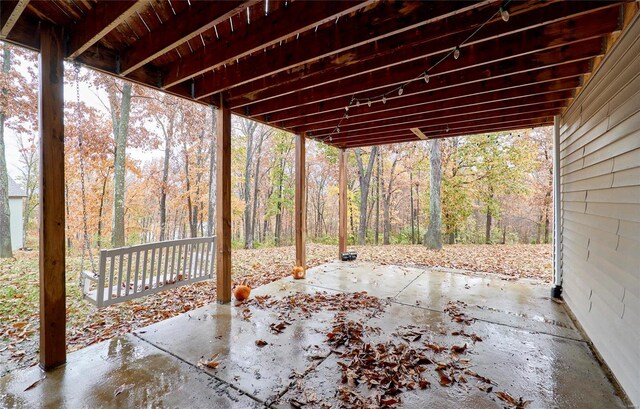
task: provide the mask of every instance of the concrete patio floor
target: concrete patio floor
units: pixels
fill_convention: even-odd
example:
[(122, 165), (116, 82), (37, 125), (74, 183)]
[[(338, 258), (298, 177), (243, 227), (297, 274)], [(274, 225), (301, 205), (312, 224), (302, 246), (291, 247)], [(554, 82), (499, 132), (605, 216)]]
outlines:
[[(70, 354), (66, 365), (43, 376), (38, 367), (15, 372), (0, 378), (0, 407), (103, 408), (146, 407), (227, 408), (290, 407), (290, 400), (311, 391), (316, 399), (340, 407), (340, 401), (335, 398), (337, 387), (341, 385), (340, 357), (325, 343), (335, 312), (323, 310), (306, 319), (296, 319), (279, 334), (272, 333), (270, 325), (281, 320), (276, 311), (255, 306), (213, 304)], [(402, 326), (412, 325), (425, 331), (430, 341), (449, 346), (465, 342), (450, 333), (462, 329), (476, 334), (483, 340), (470, 346), (465, 356), (473, 371), (493, 380), (495, 389), (532, 402), (526, 408), (625, 408), (624, 398), (608, 379), (583, 336), (573, 323), (564, 306), (549, 299), (546, 286), (426, 269), (376, 265), (362, 262), (333, 262), (308, 270), (306, 280), (284, 279), (253, 290), (252, 295), (269, 295), (277, 299), (300, 291), (311, 294), (321, 291), (329, 293), (367, 291), (369, 295), (390, 299), (387, 308), (374, 316), (357, 311), (347, 312), (350, 319), (383, 330), (367, 337), (367, 342), (384, 342)], [(429, 389), (405, 391), (400, 395), (405, 408), (500, 408), (509, 407), (494, 394), (482, 391), (472, 382), (442, 387), (434, 376)], [(469, 326), (454, 322), (443, 311), (449, 301), (465, 302), (464, 313), (476, 320)], [(220, 364), (217, 368), (199, 368), (198, 362), (216, 354)], [(257, 338), (268, 342), (264, 347), (255, 346)]]

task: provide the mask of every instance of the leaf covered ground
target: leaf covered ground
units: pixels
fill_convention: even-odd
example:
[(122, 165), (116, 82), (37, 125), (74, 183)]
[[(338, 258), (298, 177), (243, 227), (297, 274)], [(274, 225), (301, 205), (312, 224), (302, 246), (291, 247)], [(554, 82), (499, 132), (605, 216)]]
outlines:
[[(67, 275), (67, 332), (70, 352), (100, 341), (114, 337), (191, 310), (215, 301), (215, 282), (208, 281), (170, 290), (139, 299), (98, 310), (83, 300), (78, 285), (78, 273), (80, 269), (80, 258), (68, 258)], [(541, 283), (549, 283), (552, 278), (552, 247), (548, 245), (459, 245), (447, 246), (440, 252), (428, 250), (422, 246), (392, 245), (386, 246), (349, 247), (358, 253), (358, 260), (370, 261), (380, 264), (439, 267), (463, 270), (470, 273), (483, 273), (496, 275), (504, 279), (531, 279)], [(17, 252), (14, 259), (0, 259), (0, 375), (13, 369), (36, 364), (38, 351), (38, 253), (33, 252)], [(233, 272), (235, 285), (243, 282), (252, 287), (263, 285), (289, 275), (295, 260), (294, 248), (291, 246), (253, 250), (233, 250)], [(337, 246), (309, 244), (307, 248), (307, 264), (310, 268), (337, 258)]]

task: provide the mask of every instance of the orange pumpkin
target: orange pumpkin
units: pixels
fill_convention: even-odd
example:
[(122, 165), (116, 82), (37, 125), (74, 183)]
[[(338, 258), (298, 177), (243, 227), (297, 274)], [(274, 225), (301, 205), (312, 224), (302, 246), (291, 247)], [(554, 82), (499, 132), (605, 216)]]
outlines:
[(234, 290), (234, 297), (239, 301), (243, 301), (250, 297), (251, 288), (245, 285), (238, 285)]
[(305, 277), (305, 271), (304, 267), (300, 266), (295, 266), (293, 269), (293, 275), (294, 279), (304, 279)]

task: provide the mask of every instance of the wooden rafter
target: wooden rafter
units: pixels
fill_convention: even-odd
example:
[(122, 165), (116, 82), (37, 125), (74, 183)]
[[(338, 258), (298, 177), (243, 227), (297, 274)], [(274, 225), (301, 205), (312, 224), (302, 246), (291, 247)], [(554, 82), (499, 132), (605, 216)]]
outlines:
[[(267, 17), (267, 21), (255, 28), (250, 25), (244, 25), (238, 28), (229, 39), (222, 39), (219, 45), (213, 50), (186, 56), (167, 67), (163, 85), (165, 89), (207, 72), (258, 51), (263, 52), (264, 48), (296, 35), (296, 33), (308, 30), (344, 15), (351, 13), (371, 4), (375, 0), (357, 1), (348, 0), (339, 2), (292, 2)], [(236, 63), (235, 67), (242, 66)]]
[(29, 0), (5, 1), (3, 0), (0, 4), (0, 38), (6, 38), (9, 34), (29, 2)]
[[(360, 57), (360, 53), (348, 51), (362, 45), (369, 44), (427, 25), (439, 22), (456, 13), (468, 12), (486, 3), (466, 2), (380, 2), (365, 13), (359, 13), (345, 18), (337, 24), (333, 24), (313, 34), (288, 43), (267, 53), (260, 53), (239, 64), (216, 73), (208, 73), (195, 82), (196, 98), (202, 98), (239, 85), (246, 84), (257, 79), (280, 72), (284, 72), (304, 64), (309, 64), (324, 57), (333, 56), (331, 63), (334, 67), (343, 64), (356, 62)], [(363, 31), (363, 26), (368, 28)]]
[[(149, 33), (122, 54), (121, 75), (125, 76), (161, 55), (168, 52), (192, 38), (210, 29), (240, 12), (258, 1), (254, 0), (244, 1), (231, 0), (215, 2), (195, 2), (170, 21), (165, 23), (156, 30)], [(208, 51), (202, 49), (203, 53)]]
[(132, 15), (147, 5), (147, 2), (142, 0), (130, 1), (120, 1), (98, 2), (71, 31), (67, 54), (69, 58), (76, 58), (101, 39), (108, 33)]
[[(520, 56), (530, 55), (532, 65), (536, 63), (535, 57), (543, 51), (562, 46), (568, 46), (574, 43), (600, 37), (616, 27), (617, 23), (612, 17), (618, 13), (616, 9), (606, 9), (589, 15), (580, 17), (570, 22), (563, 21), (528, 31), (486, 41), (463, 48), (460, 59), (447, 58), (437, 67), (436, 74), (459, 71)], [(336, 81), (325, 86), (316, 87), (310, 90), (301, 91), (261, 103), (254, 104), (249, 106), (250, 115), (255, 116), (269, 114), (274, 120), (286, 111), (295, 115), (300, 114), (300, 109), (307, 105), (322, 103), (323, 110), (336, 109), (344, 109), (353, 95), (363, 98), (378, 96), (382, 92), (388, 91), (418, 76), (425, 67), (425, 59), (418, 59), (407, 63), (343, 80)], [(452, 47), (447, 47), (431, 57), (438, 59), (450, 51)]]
[[(399, 44), (396, 37), (392, 36), (363, 45), (355, 49), (339, 53), (304, 65), (304, 69), (289, 70), (255, 80), (244, 85), (236, 86), (227, 92), (231, 108), (237, 108), (292, 93), (298, 90), (305, 90), (329, 84), (340, 79), (345, 79), (413, 60), (420, 59), (439, 50), (449, 50), (452, 44), (456, 44), (465, 38), (484, 21), (495, 8), (479, 9), (477, 13), (471, 12), (457, 14), (451, 17), (434, 22), (423, 28), (411, 30), (403, 34), (403, 41)], [(578, 16), (596, 8), (613, 7), (608, 3), (572, 3), (562, 2), (528, 11), (519, 19), (515, 14), (507, 24), (500, 19), (485, 26), (478, 35), (482, 38), (490, 38), (498, 35), (502, 36), (546, 23), (550, 23)], [(450, 33), (451, 27), (466, 27), (463, 31)], [(441, 42), (444, 37), (449, 37), (444, 48)], [(340, 61), (348, 60), (350, 64), (340, 65)], [(534, 2), (537, 6), (548, 4), (541, 2)]]

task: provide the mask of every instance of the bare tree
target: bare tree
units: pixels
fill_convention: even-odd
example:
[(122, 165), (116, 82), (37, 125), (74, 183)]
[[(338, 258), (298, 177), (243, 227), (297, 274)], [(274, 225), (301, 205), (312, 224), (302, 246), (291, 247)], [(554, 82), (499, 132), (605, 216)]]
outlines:
[(442, 228), (441, 211), (441, 183), (442, 175), (441, 146), (440, 139), (435, 139), (431, 141), (430, 150), (430, 212), (429, 225), (424, 238), (424, 245), (432, 249), (442, 249), (442, 236), (441, 232)]
[(125, 231), (124, 227), (125, 221), (125, 165), (127, 138), (128, 133), (130, 108), (132, 91), (132, 87), (130, 83), (125, 83), (121, 92), (121, 96), (119, 102), (115, 87), (109, 87), (109, 98), (115, 143), (114, 172), (114, 178), (113, 221), (111, 245), (114, 247), (120, 247), (125, 245)]
[(358, 243), (361, 245), (365, 244), (366, 238), (368, 201), (368, 197), (371, 177), (378, 150), (377, 145), (371, 149), (366, 170), (364, 168), (362, 157), (362, 152), (360, 148), (356, 148), (355, 151), (358, 167), (361, 197), (360, 208), (360, 218), (358, 234)]

